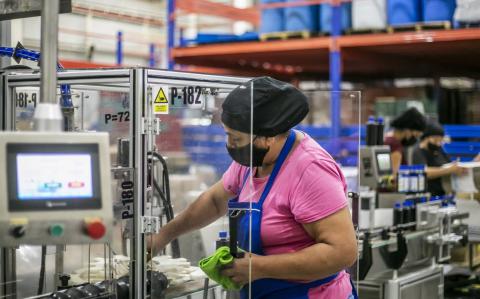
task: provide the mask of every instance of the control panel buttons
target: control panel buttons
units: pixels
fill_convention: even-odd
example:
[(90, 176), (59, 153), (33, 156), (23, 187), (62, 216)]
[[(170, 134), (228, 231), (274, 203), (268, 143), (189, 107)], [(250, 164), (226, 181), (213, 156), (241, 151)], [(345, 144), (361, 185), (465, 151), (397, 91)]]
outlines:
[(50, 226), (48, 230), (49, 234), (54, 237), (59, 237), (63, 236), (64, 232), (64, 226), (61, 224), (54, 224)]
[(91, 238), (95, 240), (102, 238), (105, 234), (106, 232), (106, 228), (105, 226), (100, 219), (95, 219), (93, 220), (86, 220), (85, 223), (85, 231), (87, 235)]
[(21, 238), (25, 235), (26, 231), (26, 230), (25, 226), (21, 225), (15, 225), (17, 226), (13, 226), (10, 230), (10, 235), (15, 238)]

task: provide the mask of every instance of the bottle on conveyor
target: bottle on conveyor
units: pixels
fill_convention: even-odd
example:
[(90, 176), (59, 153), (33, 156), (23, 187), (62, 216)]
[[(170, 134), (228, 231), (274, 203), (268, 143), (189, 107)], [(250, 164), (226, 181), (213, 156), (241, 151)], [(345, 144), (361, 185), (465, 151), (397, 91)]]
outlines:
[(398, 225), (403, 223), (403, 211), (402, 206), (400, 202), (396, 202), (394, 208), (394, 217), (393, 222), (394, 226), (398, 226)]
[(369, 146), (373, 146), (377, 145), (377, 125), (373, 116), (369, 116), (366, 126), (366, 145)]
[(377, 117), (377, 139), (376, 141), (377, 145), (383, 145), (384, 143), (384, 119), (381, 117)]

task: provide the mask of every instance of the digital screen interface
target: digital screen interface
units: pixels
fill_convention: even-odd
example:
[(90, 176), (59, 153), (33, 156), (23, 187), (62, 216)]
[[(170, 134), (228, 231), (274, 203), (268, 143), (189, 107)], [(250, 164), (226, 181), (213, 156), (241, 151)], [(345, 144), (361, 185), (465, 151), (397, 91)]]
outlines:
[(62, 153), (18, 153), (16, 156), (17, 184), (17, 197), (19, 200), (72, 199), (88, 199), (93, 198), (92, 158), (90, 154), (78, 153), (80, 154), (70, 153), (66, 154)]
[(385, 172), (391, 170), (390, 155), (389, 153), (381, 153), (377, 154), (377, 159), (379, 171)]

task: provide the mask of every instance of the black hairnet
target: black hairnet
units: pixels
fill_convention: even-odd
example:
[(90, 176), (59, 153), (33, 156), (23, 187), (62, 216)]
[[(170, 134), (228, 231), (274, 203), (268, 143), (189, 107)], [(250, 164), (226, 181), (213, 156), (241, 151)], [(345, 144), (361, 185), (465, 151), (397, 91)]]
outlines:
[(251, 109), (251, 87), (253, 84), (253, 134), (263, 136), (272, 137), (285, 132), (292, 128), (302, 121), (307, 114), (309, 110), (306, 96), (300, 91), (292, 85), (269, 77), (258, 77), (239, 86), (228, 95), (222, 106), (222, 122), (229, 128), (246, 133), (250, 133)]
[(436, 121), (432, 120), (428, 120), (430, 121), (427, 121), (426, 127), (421, 138), (422, 139), (426, 138), (430, 136), (444, 136), (445, 134), (444, 128), (443, 128), (441, 124)]
[(398, 129), (408, 129), (420, 131), (424, 130), (426, 125), (426, 121), (424, 117), (417, 109), (413, 107), (405, 111), (399, 116), (394, 119), (391, 123), (391, 127)]

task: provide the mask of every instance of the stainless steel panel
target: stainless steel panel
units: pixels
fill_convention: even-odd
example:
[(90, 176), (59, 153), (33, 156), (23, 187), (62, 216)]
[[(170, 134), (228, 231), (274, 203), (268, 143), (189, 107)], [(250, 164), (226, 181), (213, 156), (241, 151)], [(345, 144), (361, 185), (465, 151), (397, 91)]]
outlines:
[(359, 290), (360, 298), (397, 299), (443, 299), (443, 267), (438, 265), (428, 266), (429, 267), (422, 266), (408, 267), (400, 269), (396, 278), (393, 271), (388, 272), (378, 273), (374, 278), (370, 278), (359, 283)]

